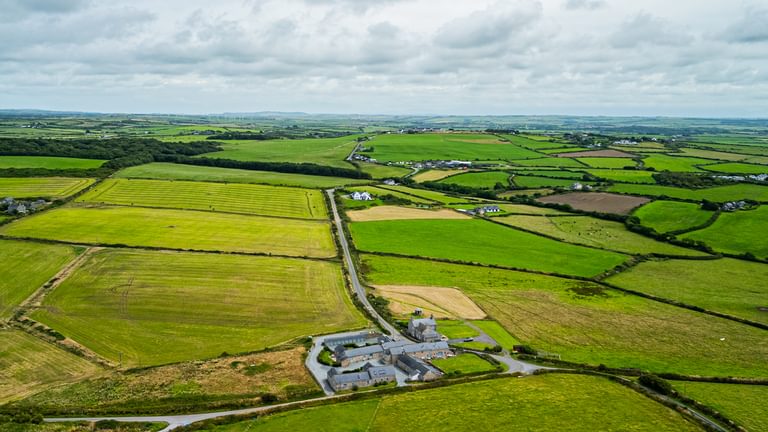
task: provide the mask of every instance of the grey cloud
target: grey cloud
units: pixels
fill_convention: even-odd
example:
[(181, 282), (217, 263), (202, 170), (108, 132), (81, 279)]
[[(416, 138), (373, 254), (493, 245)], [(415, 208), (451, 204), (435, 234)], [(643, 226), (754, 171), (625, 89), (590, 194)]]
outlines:
[(565, 8), (569, 10), (580, 10), (584, 9), (587, 10), (593, 10), (601, 8), (607, 5), (606, 1), (602, 0), (567, 0), (565, 3)]
[(459, 18), (445, 24), (437, 33), (434, 40), (438, 46), (457, 49), (463, 49), (478, 48), (494, 44), (503, 43), (509, 40), (513, 34), (517, 33), (541, 18), (542, 12), (542, 4), (536, 1), (514, 1), (510, 2), (499, 2), (484, 10), (471, 13), (465, 17)]
[(690, 34), (665, 20), (644, 12), (638, 14), (622, 23), (614, 33), (611, 38), (611, 43), (614, 47), (621, 48), (631, 48), (643, 45), (664, 45), (668, 46), (683, 45), (689, 44), (693, 39)]
[(726, 31), (724, 35), (725, 40), (732, 42), (745, 43), (751, 43), (764, 42), (768, 41), (768, 9), (751, 9), (737, 22), (730, 26)]

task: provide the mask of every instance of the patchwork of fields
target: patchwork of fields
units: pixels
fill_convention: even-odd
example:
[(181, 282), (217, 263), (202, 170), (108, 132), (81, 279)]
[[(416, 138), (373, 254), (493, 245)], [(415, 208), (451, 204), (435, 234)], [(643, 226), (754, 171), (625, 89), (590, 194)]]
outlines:
[(237, 353), (258, 350), (310, 334), (325, 333), (362, 326), (364, 322), (347, 297), (338, 265), (321, 261), (229, 255), (106, 249), (95, 253), (46, 298), (42, 308), (34, 312), (32, 316), (114, 362), (122, 359), (124, 366), (143, 366), (218, 356), (223, 352)]
[(683, 234), (683, 238), (702, 241), (711, 246), (718, 251), (734, 254), (750, 253), (760, 258), (768, 259), (768, 239), (764, 236), (756, 236), (755, 233), (765, 232), (768, 222), (768, 206), (762, 206), (753, 210), (721, 214), (713, 224), (703, 229)]

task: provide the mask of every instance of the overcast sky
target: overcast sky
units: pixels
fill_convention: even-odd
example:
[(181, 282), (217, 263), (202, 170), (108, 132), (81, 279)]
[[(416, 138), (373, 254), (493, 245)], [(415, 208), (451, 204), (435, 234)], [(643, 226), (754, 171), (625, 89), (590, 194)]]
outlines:
[(448, 114), (529, 114), (727, 116), (768, 117), (768, 2), (762, 0), (185, 0), (0, 0), (0, 108), (29, 108), (115, 112), (210, 113), (256, 111), (300, 111), (318, 113)]

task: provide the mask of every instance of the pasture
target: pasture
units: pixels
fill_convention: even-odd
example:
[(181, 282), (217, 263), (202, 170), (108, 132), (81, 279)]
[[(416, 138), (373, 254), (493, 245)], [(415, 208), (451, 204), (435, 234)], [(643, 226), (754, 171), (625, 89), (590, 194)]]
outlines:
[(545, 177), (562, 178), (567, 179), (582, 180), (584, 176), (584, 172), (570, 171), (554, 169), (523, 169), (518, 166), (513, 173), (517, 175), (536, 176)]
[(347, 296), (340, 267), (334, 263), (311, 260), (212, 254), (106, 249), (93, 254), (54, 291), (46, 297), (42, 308), (32, 313), (33, 317), (114, 362), (122, 360), (124, 368), (215, 357), (223, 352), (236, 353), (254, 351), (281, 344), (301, 336), (338, 331), (362, 326), (364, 321)]
[(695, 190), (682, 188), (653, 185), (643, 185), (617, 184), (608, 188), (607, 191), (620, 193), (660, 197), (668, 197), (680, 199), (700, 201), (704, 199), (716, 202), (722, 202), (745, 199), (749, 199), (761, 202), (768, 202), (768, 186), (763, 186), (755, 184), (736, 184)]
[(14, 308), (20, 304), (60, 271), (63, 267), (77, 256), (80, 250), (71, 246), (42, 244), (37, 243), (0, 240), (0, 303), (0, 320), (9, 318), (12, 314)]
[(639, 218), (642, 225), (652, 228), (660, 233), (689, 229), (699, 226), (707, 222), (712, 216), (714, 212), (701, 209), (699, 204), (671, 201), (653, 201), (639, 208), (633, 212), (633, 215)]
[(686, 172), (699, 172), (703, 170), (698, 167), (715, 163), (711, 160), (700, 158), (677, 156), (673, 156), (665, 154), (652, 154), (643, 159), (644, 166), (653, 168), (657, 171)]
[(396, 166), (390, 166), (371, 163), (359, 162), (357, 165), (361, 171), (370, 174), (375, 179), (400, 178), (414, 171), (410, 169)]
[[(542, 215), (566, 215), (570, 213), (560, 211), (555, 209), (522, 204), (496, 204), (502, 212), (485, 215), (496, 218), (495, 217), (511, 214)], [(461, 204), (457, 205), (451, 205), (452, 208), (468, 210), (475, 208), (483, 204)]]
[(349, 187), (344, 189), (352, 192), (356, 191), (361, 192), (368, 192), (375, 198), (379, 198), (383, 196), (389, 195), (393, 197), (409, 201), (412, 203), (419, 204), (434, 205), (436, 202), (432, 200), (419, 197), (412, 194), (406, 193), (396, 190), (389, 189), (382, 186), (358, 186), (354, 187)]
[(589, 193), (579, 193), (577, 192), (564, 194), (548, 196), (536, 199), (542, 203), (566, 204), (577, 210), (592, 212), (624, 214), (629, 214), (633, 209), (651, 201), (645, 198), (618, 195), (614, 194), (597, 192)]
[(241, 183), (266, 184), (284, 186), (312, 188), (328, 188), (370, 183), (370, 180), (353, 179), (345, 178), (274, 172), (199, 166), (167, 163), (152, 163), (126, 168), (113, 175), (118, 178), (135, 178), (169, 180), (207, 181), (212, 182)]
[(704, 168), (708, 171), (730, 174), (768, 174), (768, 167), (764, 165), (759, 165), (743, 163), (721, 163), (723, 164), (709, 165)]
[(484, 172), (473, 172), (456, 175), (445, 178), (439, 181), (442, 183), (485, 189), (493, 189), (497, 184), (501, 184), (505, 188), (509, 187), (510, 183), (510, 174), (503, 171), (486, 171)]
[(749, 431), (768, 431), (768, 412), (765, 408), (765, 402), (768, 398), (768, 386), (762, 385), (727, 384), (704, 383), (681, 381), (672, 381), (673, 387), (682, 394), (707, 406), (713, 408)]
[(78, 192), (94, 183), (94, 179), (53, 177), (26, 177), (24, 178), (0, 178), (0, 196), (5, 197), (12, 197), (17, 199), (34, 198), (59, 199), (65, 198)]
[(382, 190), (398, 192), (423, 199), (424, 200), (435, 202), (442, 204), (452, 204), (478, 201), (477, 198), (451, 196), (443, 193), (425, 189), (410, 188), (406, 186), (396, 185), (398, 186), (379, 186)]
[(480, 320), (476, 321), (472, 321), (472, 325), (477, 327), (484, 332), (503, 348), (508, 350), (512, 350), (513, 346), (519, 344), (519, 341), (509, 334), (509, 332), (501, 326), (498, 322), (490, 320)]
[(621, 169), (625, 167), (634, 167), (637, 165), (637, 161), (633, 159), (621, 157), (578, 157), (576, 160), (592, 168), (611, 169)]
[(377, 206), (362, 210), (348, 211), (346, 214), (352, 222), (364, 222), (369, 221), (392, 220), (421, 219), (468, 219), (468, 216), (459, 212), (447, 209), (429, 210), (406, 207), (392, 206)]
[(629, 183), (641, 183), (654, 184), (655, 182), (653, 176), (654, 172), (649, 171), (633, 170), (598, 169), (587, 169), (586, 172), (596, 177), (616, 182)]
[(327, 219), (327, 213), (322, 191), (316, 190), (260, 185), (200, 182), (129, 179), (107, 179), (77, 199), (76, 202), (121, 205), (200, 210), (270, 216), (315, 219)]
[(512, 179), (514, 183), (517, 187), (524, 188), (560, 187), (563, 188), (567, 188), (571, 186), (576, 182), (591, 184), (591, 182), (583, 182), (576, 179), (566, 179), (546, 177), (522, 175), (517, 174)]
[(542, 431), (563, 430), (563, 418), (567, 418), (570, 431), (620, 430), (645, 431), (697, 431), (697, 427), (687, 421), (677, 413), (627, 388), (599, 377), (559, 374), (549, 374), (521, 379), (504, 378), (386, 396), (382, 398), (320, 406), (285, 412), (242, 422), (203, 429), (214, 432), (263, 432), (312, 429), (345, 432), (367, 430), (375, 432), (417, 430), (427, 432), (451, 430), (511, 430)]
[(590, 277), (601, 273), (622, 263), (628, 258), (624, 255), (567, 244), (481, 220), (417, 220), (358, 222), (350, 224), (350, 230), (356, 246), (360, 251), (381, 252), (503, 266)]
[(92, 169), (99, 168), (106, 160), (84, 159), (60, 157), (36, 156), (0, 156), (0, 169), (14, 168), (19, 169), (35, 168), (56, 170), (57, 169)]
[(244, 161), (309, 163), (346, 168), (354, 168), (351, 164), (345, 161), (357, 144), (356, 139), (358, 135), (335, 138), (307, 139), (285, 139), (258, 141), (254, 140), (228, 140), (222, 141), (222, 151), (200, 155), (204, 157)]
[(533, 158), (539, 157), (540, 154), (508, 142), (501, 142), (496, 136), (481, 134), (439, 133), (426, 133), (422, 134), (390, 134), (380, 135), (365, 144), (375, 149), (371, 152), (365, 154), (382, 162), (437, 160), (449, 160), (458, 159), (471, 161), (476, 160), (511, 160)]
[(609, 149), (604, 150), (594, 150), (575, 152), (564, 153), (560, 153), (556, 155), (557, 157), (572, 158), (634, 158), (635, 155), (621, 151), (617, 150)]
[(467, 353), (453, 357), (442, 359), (438, 359), (432, 360), (432, 364), (447, 374), (469, 374), (495, 371), (496, 367), (483, 359), (474, 354)]
[(634, 254), (655, 254), (677, 256), (705, 256), (705, 253), (695, 250), (684, 248), (655, 240), (627, 230), (623, 223), (610, 221), (583, 216), (559, 216), (555, 217), (537, 216), (511, 215), (493, 219), (502, 223), (543, 234), (570, 243), (591, 246), (623, 253)]
[(518, 160), (514, 161), (514, 165), (526, 167), (551, 167), (574, 168), (584, 168), (587, 166), (575, 159), (567, 158), (547, 157), (545, 158)]
[(751, 157), (750, 155), (739, 154), (717, 151), (686, 147), (686, 148), (679, 148), (680, 153), (685, 156), (698, 158), (709, 159), (720, 161), (728, 161), (735, 162), (742, 161)]
[(92, 376), (100, 374), (102, 369), (86, 360), (21, 331), (0, 328), (0, 386), (0, 403), (23, 398), (48, 386), (62, 384), (79, 380)]
[(612, 290), (588, 282), (522, 272), (403, 258), (362, 255), (366, 279), (373, 284), (414, 285), (453, 287), (460, 289), (519, 341), (538, 350), (560, 354), (563, 360), (596, 365), (601, 363), (614, 367), (634, 367), (657, 372), (727, 376), (766, 377), (768, 366), (763, 360), (768, 354), (768, 341), (763, 330)]
[(110, 207), (94, 208), (64, 207), (31, 216), (0, 227), (0, 234), (17, 237), (44, 239), (73, 243), (138, 246), (175, 249), (259, 253), (327, 258), (336, 255), (329, 223), (322, 221), (302, 220), (206, 212), (128, 207)]
[(762, 206), (756, 209), (751, 210), (722, 213), (714, 223), (706, 228), (684, 234), (683, 238), (702, 241), (718, 251), (734, 254), (752, 253), (760, 258), (768, 258), (768, 238), (762, 235), (755, 235), (755, 233), (764, 233), (768, 227), (768, 206)]
[(726, 258), (714, 260), (654, 260), (644, 262), (626, 271), (611, 277), (605, 281), (620, 287), (678, 301), (718, 312), (768, 324), (768, 287), (765, 282), (768, 278), (768, 265)]

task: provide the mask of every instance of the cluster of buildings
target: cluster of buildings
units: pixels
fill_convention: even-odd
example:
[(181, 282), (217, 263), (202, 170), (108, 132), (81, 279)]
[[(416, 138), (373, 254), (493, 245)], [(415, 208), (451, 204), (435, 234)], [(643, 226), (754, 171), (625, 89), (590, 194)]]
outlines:
[(637, 141), (625, 139), (621, 139), (613, 142), (614, 145), (637, 145), (638, 143)]
[(358, 153), (354, 153), (351, 157), (352, 160), (360, 161), (365, 162), (375, 163), (378, 161), (374, 158), (371, 158), (365, 155)]
[(748, 203), (742, 200), (740, 201), (735, 201), (723, 203), (720, 208), (723, 211), (729, 211), (727, 212), (735, 211), (743, 209), (748, 206)]
[(713, 176), (715, 178), (733, 181), (748, 181), (746, 180), (762, 182), (768, 181), (768, 174), (755, 174), (753, 175), (740, 176), (734, 175), (723, 175)]
[[(395, 382), (399, 374), (404, 375), (406, 381), (432, 381), (440, 378), (444, 373), (428, 363), (430, 360), (450, 357), (454, 355), (448, 344), (437, 331), (435, 319), (431, 318), (412, 318), (409, 322), (407, 334), (419, 342), (408, 340), (393, 340), (379, 333), (366, 331), (336, 338), (328, 338), (323, 342), (326, 348), (332, 351), (336, 362), (340, 364), (340, 368), (332, 368), (327, 375), (328, 382), (335, 391), (354, 389)], [(344, 368), (354, 367), (357, 363), (363, 366), (350, 372), (344, 372)]]
[(580, 191), (584, 190), (588, 191), (592, 189), (593, 188), (589, 185), (585, 185), (579, 182), (574, 182), (569, 188), (570, 190), (575, 191)]
[(10, 215), (26, 215), (38, 210), (47, 204), (46, 200), (24, 201), (18, 201), (11, 197), (6, 197), (0, 201), (0, 211)]
[(458, 211), (468, 214), (473, 215), (481, 215), (499, 213), (503, 211), (499, 206), (495, 205), (485, 205), (487, 206), (482, 206), (467, 210), (459, 209)]

